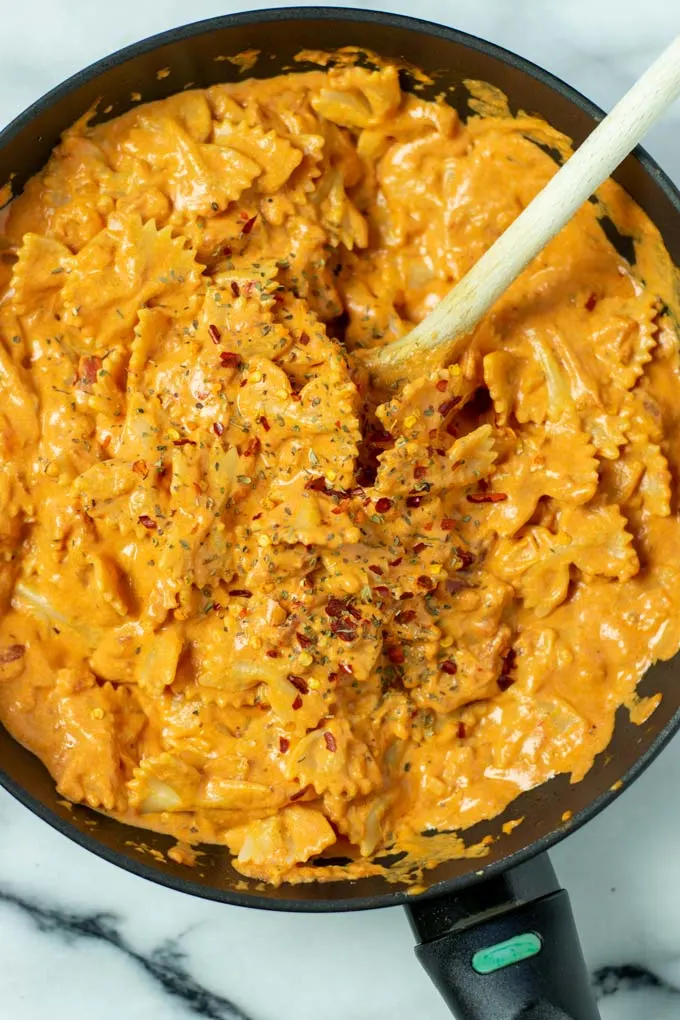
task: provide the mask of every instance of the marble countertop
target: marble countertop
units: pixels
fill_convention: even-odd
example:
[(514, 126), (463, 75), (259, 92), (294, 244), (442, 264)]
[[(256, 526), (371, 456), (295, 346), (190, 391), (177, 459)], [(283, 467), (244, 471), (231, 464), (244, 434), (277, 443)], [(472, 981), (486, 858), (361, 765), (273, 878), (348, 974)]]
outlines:
[[(444, 1020), (449, 1014), (413, 957), (411, 936), (403, 912), (396, 909), (359, 914), (308, 916), (263, 913), (209, 903), (168, 891), (118, 870), (72, 845), (0, 790), (0, 1014), (8, 1019), (131, 1020), (351, 1020)], [(562, 843), (551, 855), (558, 874), (570, 891), (586, 957), (598, 991), (603, 1020), (677, 1020), (680, 1016), (680, 836), (680, 739), (676, 739), (639, 781), (606, 812)], [(495, 41), (547, 67), (607, 109), (680, 28), (679, 0), (647, 0), (643, 6), (624, 0), (511, 0), (420, 0), (416, 13)], [(0, 125), (66, 76), (117, 47), (183, 22), (242, 9), (230, 0), (154, 0), (154, 4), (125, 0), (105, 5), (84, 0), (3, 0), (0, 40)], [(647, 147), (676, 181), (680, 182), (680, 109), (680, 104), (650, 136)], [(373, 2), (360, 5), (413, 14), (413, 4)]]

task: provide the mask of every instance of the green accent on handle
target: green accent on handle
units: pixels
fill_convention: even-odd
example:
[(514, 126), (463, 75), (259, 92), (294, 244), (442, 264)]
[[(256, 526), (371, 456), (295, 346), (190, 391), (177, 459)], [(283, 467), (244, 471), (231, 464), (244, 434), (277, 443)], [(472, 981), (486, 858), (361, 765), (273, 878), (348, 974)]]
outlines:
[(472, 958), (472, 967), (479, 974), (488, 974), (534, 956), (541, 951), (542, 945), (540, 937), (534, 933), (529, 932), (517, 936), (498, 944), (477, 951)]

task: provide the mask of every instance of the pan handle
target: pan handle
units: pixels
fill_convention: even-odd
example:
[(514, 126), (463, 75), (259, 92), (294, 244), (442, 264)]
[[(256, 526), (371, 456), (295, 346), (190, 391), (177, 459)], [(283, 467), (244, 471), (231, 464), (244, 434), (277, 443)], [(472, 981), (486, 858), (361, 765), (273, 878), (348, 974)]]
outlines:
[(418, 941), (415, 953), (458, 1020), (600, 1020), (566, 890), (561, 889), (546, 853), (526, 863), (457, 893), (414, 902), (405, 909)]

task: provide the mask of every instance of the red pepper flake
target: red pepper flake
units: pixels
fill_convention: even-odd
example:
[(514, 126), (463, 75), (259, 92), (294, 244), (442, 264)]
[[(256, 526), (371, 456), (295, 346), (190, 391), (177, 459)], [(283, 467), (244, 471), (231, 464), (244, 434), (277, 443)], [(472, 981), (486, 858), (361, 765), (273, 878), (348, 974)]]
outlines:
[(304, 346), (308, 345), (310, 341), (309, 335), (305, 332), (301, 332), (297, 342)]
[(448, 387), (448, 379), (441, 379), (435, 384), (436, 388), (439, 392), (445, 392)]
[(237, 588), (229, 590), (229, 595), (232, 597), (239, 597), (248, 599), (252, 597), (252, 591), (245, 589), (240, 589)]
[(591, 293), (585, 303), (585, 307), (588, 311), (592, 311), (596, 306), (598, 302), (597, 294)]
[(387, 586), (383, 585), (378, 585), (373, 588), (375, 593), (381, 597), (386, 598), (390, 596), (390, 590)]
[(241, 364), (241, 356), (235, 352), (224, 351), (220, 353), (220, 359), (221, 367), (229, 367), (238, 368)]
[(356, 620), (361, 621), (362, 617), (360, 611), (353, 605), (348, 601), (345, 606), (346, 611)]
[(417, 555), (418, 554), (427, 548), (426, 543), (422, 542), (418, 542), (413, 548), (413, 553)]
[(400, 597), (400, 601), (404, 601), (409, 600), (415, 596), (412, 592), (403, 592)]
[(461, 401), (461, 396), (454, 396), (441, 403), (438, 408), (439, 413), (444, 417), (452, 411)]
[(504, 664), (503, 669), (504, 673), (508, 673), (515, 668), (516, 658), (516, 652), (514, 648), (508, 650), (503, 658), (503, 662)]
[(229, 258), (233, 253), (232, 247), (228, 245), (225, 245), (222, 250), (222, 253), (224, 257)]
[(298, 675), (292, 674), (288, 674), (287, 678), (289, 681), (300, 693), (305, 695), (309, 693), (308, 685), (304, 678)]
[(430, 591), (436, 587), (436, 583), (430, 576), (422, 575), (417, 578), (417, 584), (421, 587)]
[(279, 737), (279, 747), (280, 753), (284, 754), (288, 751), (290, 746), (290, 742), (288, 738), (284, 737)]
[(423, 502), (425, 497), (424, 495), (412, 495), (407, 497), (406, 502), (406, 506), (409, 508), (416, 508), (420, 506)]
[(138, 460), (133, 463), (132, 470), (143, 478), (146, 478), (148, 474), (148, 466), (144, 460)]
[(369, 570), (380, 577), (384, 573), (383, 569), (379, 566), (375, 564), (369, 564)]
[(329, 752), (333, 752), (337, 751), (337, 743), (335, 738), (333, 734), (329, 731), (324, 731), (324, 740), (327, 748)]
[(97, 374), (102, 367), (102, 359), (96, 356), (84, 356), (80, 358), (78, 370), (78, 385), (91, 386), (96, 380)]
[(506, 493), (498, 492), (483, 492), (481, 493), (475, 493), (467, 495), (466, 499), (473, 504), (492, 503), (497, 503), (507, 500), (508, 497)]
[(338, 663), (338, 668), (343, 672), (348, 675), (353, 675), (353, 667), (349, 664), (342, 662)]
[(427, 467), (420, 465), (415, 465), (413, 473), (415, 479), (419, 480), (423, 478), (427, 475)]
[(215, 344), (219, 344), (221, 340), (221, 333), (219, 328), (215, 324), (211, 324), (208, 326), (208, 330), (210, 337)]
[(449, 675), (455, 675), (457, 672), (457, 667), (456, 663), (451, 660), (444, 660), (440, 665), (440, 669), (445, 673)]
[[(303, 701), (301, 695), (297, 694), (292, 704), (292, 709), (295, 711), (299, 710), (303, 705)], [(290, 798), (293, 799), (295, 798)]]
[(326, 492), (327, 488), (327, 480), (322, 476), (318, 476), (311, 479), (305, 483), (305, 489), (311, 491)]
[(277, 650), (273, 649), (268, 649), (265, 654), (269, 657), (272, 658), (278, 658), (279, 654)]
[(315, 643), (313, 639), (301, 632), (296, 632), (296, 637), (300, 646), (304, 649), (308, 648)]
[(513, 685), (516, 679), (506, 675), (501, 675), (497, 681), (498, 686), (501, 692), (505, 691)]
[(21, 644), (13, 644), (3, 649), (0, 649), (0, 664), (7, 664), (16, 661), (25, 655), (25, 646)]
[(345, 618), (332, 617), (330, 626), (331, 632), (341, 640), (349, 643), (355, 640), (357, 636), (357, 630), (353, 623)]
[(225, 431), (224, 426), (221, 422), (214, 422), (212, 426), (214, 432), (219, 438), (223, 435)]
[(336, 597), (330, 597), (325, 607), (325, 613), (330, 617), (336, 617), (341, 615), (345, 608), (345, 601)]
[(449, 518), (444, 518), (441, 522), (441, 526), (442, 530), (449, 531), (455, 530), (456, 526), (456, 522), (455, 519)]
[(459, 739), (465, 739), (467, 735), (466, 726), (462, 721), (458, 723), (457, 731), (457, 735)]
[(329, 673), (328, 678), (329, 682), (336, 682), (339, 678), (339, 673), (335, 671)]
[(463, 569), (466, 569), (472, 565), (475, 561), (475, 556), (471, 552), (459, 546), (456, 550), (457, 557), (462, 561)]
[(409, 610), (403, 610), (397, 613), (395, 617), (396, 622), (400, 624), (407, 624), (414, 621), (417, 615), (415, 610)]
[(251, 217), (244, 223), (242, 228), (241, 233), (246, 236), (250, 234), (255, 224), (257, 217), (257, 213)]
[(377, 513), (381, 514), (385, 513), (391, 509), (393, 505), (393, 501), (386, 497), (380, 497), (375, 504), (375, 509)]
[(392, 664), (399, 665), (404, 663), (405, 659), (405, 654), (403, 648), (396, 646), (392, 646), (385, 651), (388, 659)]
[(244, 450), (244, 456), (248, 457), (251, 456), (256, 456), (259, 452), (261, 448), (261, 442), (259, 438), (255, 436), (250, 439)]
[(157, 522), (152, 518), (145, 514), (138, 517), (138, 522), (148, 529), (153, 530), (157, 528)]
[(398, 567), (401, 563), (403, 559), (403, 557), (399, 557), (390, 562), (389, 560), (389, 566), (392, 567)]
[(241, 292), (240, 287), (237, 281), (233, 280), (230, 283), (231, 290), (234, 297), (239, 297)]
[(188, 438), (181, 438), (181, 439), (173, 441), (173, 446), (178, 447), (182, 447), (188, 445), (196, 446), (197, 445), (196, 441), (192, 440)]

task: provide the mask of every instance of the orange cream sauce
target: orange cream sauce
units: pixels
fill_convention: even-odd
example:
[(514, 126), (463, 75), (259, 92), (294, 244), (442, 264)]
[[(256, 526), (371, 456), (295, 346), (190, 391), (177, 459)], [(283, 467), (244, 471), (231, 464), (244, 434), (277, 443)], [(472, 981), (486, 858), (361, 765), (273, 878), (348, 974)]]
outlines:
[[(427, 830), (461, 830), (500, 813), (517, 795), (564, 771), (580, 780), (611, 737), (615, 711), (624, 702), (642, 718), (655, 704), (636, 705), (635, 684), (653, 660), (674, 655), (680, 643), (680, 541), (674, 480), (680, 463), (675, 274), (654, 227), (620, 189), (610, 183), (542, 253), (480, 324), (462, 361), (413, 378), (391, 393), (375, 393), (353, 352), (397, 338), (428, 313), (555, 172), (555, 164), (531, 139), (568, 144), (545, 124), (527, 116), (475, 116), (464, 126), (449, 106), (402, 93), (394, 67), (374, 71), (342, 67), (183, 93), (101, 125), (77, 122), (8, 212), (0, 262), (0, 719), (49, 768), (63, 797), (185, 841), (227, 844), (241, 873), (275, 883), (378, 872), (377, 856), (403, 847), (428, 864)], [(604, 208), (635, 241), (641, 276), (614, 250), (599, 224)], [(342, 850), (354, 863), (319, 872), (310, 861)], [(453, 837), (446, 852), (466, 852)]]

